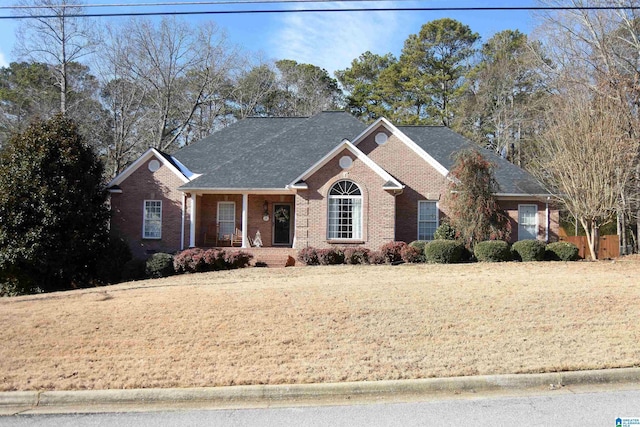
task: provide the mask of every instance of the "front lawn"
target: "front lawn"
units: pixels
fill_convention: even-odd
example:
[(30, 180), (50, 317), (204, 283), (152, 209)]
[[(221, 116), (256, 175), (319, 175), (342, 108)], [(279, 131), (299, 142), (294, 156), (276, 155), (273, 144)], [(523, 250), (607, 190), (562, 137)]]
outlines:
[(0, 299), (0, 390), (143, 388), (356, 381), (640, 366), (640, 261), (629, 259), (615, 262), (519, 263), (436, 265), (298, 267), (283, 269), (257, 268), (187, 275), (70, 292)]

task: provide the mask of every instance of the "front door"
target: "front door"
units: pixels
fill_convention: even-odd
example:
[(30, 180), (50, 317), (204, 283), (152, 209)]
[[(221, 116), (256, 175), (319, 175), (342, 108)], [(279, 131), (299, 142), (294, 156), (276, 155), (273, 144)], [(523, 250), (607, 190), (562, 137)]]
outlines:
[(273, 222), (274, 220), (273, 241), (274, 245), (291, 245), (291, 204), (273, 204)]

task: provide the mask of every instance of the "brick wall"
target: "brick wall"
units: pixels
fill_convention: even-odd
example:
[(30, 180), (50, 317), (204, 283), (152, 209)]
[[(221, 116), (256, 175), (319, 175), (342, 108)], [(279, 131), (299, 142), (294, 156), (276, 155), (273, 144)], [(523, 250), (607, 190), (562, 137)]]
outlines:
[[(299, 249), (308, 246), (319, 248), (324, 248), (333, 246), (360, 245), (373, 249), (378, 249), (383, 243), (393, 240), (394, 233), (395, 202), (393, 193), (383, 190), (384, 180), (364, 163), (356, 158), (352, 153), (345, 149), (331, 160), (319, 170), (306, 180), (308, 190), (298, 191), (296, 199), (296, 242), (295, 247)], [(327, 237), (328, 193), (333, 184), (342, 179), (347, 179), (356, 183), (362, 191), (362, 206), (363, 212), (362, 239), (357, 241), (329, 241)], [(342, 156), (349, 156), (353, 161), (352, 167), (343, 170), (338, 163)]]
[[(181, 244), (182, 206), (183, 193), (176, 189), (183, 183), (171, 170), (161, 163), (161, 167), (153, 173), (147, 168), (150, 160), (142, 165), (120, 184), (123, 193), (111, 193), (111, 231), (116, 235), (122, 236), (128, 240), (133, 255), (137, 258), (146, 258), (154, 252), (165, 252), (172, 253), (180, 250)], [(145, 200), (162, 200), (162, 239), (143, 239), (143, 217)], [(187, 212), (185, 222), (185, 247), (188, 247), (189, 212)]]
[[(402, 194), (396, 198), (395, 240), (409, 242), (416, 240), (418, 236), (417, 224), (418, 206), (418, 201), (422, 200), (439, 201), (438, 206), (442, 212), (445, 208), (442, 203), (446, 188), (446, 178), (419, 156), (398, 138), (387, 131), (384, 127), (381, 127), (358, 144), (358, 148), (366, 154), (375, 162), (406, 186)], [(386, 143), (379, 146), (374, 139), (377, 132), (384, 132), (389, 137)], [(444, 217), (441, 212), (440, 218)]]
[[(511, 226), (511, 234), (510, 241), (513, 242), (519, 240), (518, 231), (518, 225), (519, 205), (537, 205), (537, 219), (538, 227), (537, 240), (545, 240), (546, 236), (546, 203), (536, 201), (498, 200), (499, 205), (505, 210), (509, 217)], [(550, 206), (549, 217), (549, 242), (558, 241), (559, 225), (559, 214), (558, 210)]]

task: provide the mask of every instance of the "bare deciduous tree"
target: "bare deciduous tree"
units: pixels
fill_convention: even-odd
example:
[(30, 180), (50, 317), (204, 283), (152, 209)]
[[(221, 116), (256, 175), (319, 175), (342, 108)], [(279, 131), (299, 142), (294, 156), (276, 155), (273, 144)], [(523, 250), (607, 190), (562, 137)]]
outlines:
[(208, 23), (193, 29), (183, 21), (165, 18), (157, 26), (149, 21), (132, 20), (112, 33), (105, 50), (113, 52), (107, 58), (114, 63), (105, 69), (119, 67), (124, 77), (142, 89), (145, 113), (138, 118), (147, 135), (137, 134), (138, 138), (145, 138), (144, 146), (167, 150), (183, 142), (194, 116), (203, 105), (210, 104), (227, 82), (229, 69), (233, 67), (235, 52), (227, 45), (226, 36), (214, 23)]
[(585, 230), (592, 259), (597, 259), (597, 248), (598, 230), (600, 226), (613, 220), (628, 181), (634, 172), (634, 164), (638, 149), (638, 141), (631, 129), (630, 124), (623, 115), (618, 114), (620, 105), (603, 96), (596, 96), (573, 85), (569, 85), (558, 94), (547, 118), (547, 129), (541, 134), (537, 145), (538, 153), (533, 166), (538, 177), (547, 184), (562, 204), (581, 224)]
[[(593, 1), (573, 0), (568, 3), (555, 0), (545, 0), (544, 4), (586, 7), (582, 9), (562, 11), (545, 15), (541, 33), (556, 66), (548, 69), (561, 86), (570, 85), (576, 92), (587, 92), (592, 99), (600, 98), (614, 108), (609, 111), (620, 119), (620, 124), (633, 140), (640, 135), (640, 10), (635, 9), (640, 5), (639, 0), (599, 0)], [(634, 210), (637, 227), (637, 235), (640, 235), (640, 180), (635, 179), (633, 174), (627, 173), (637, 168), (640, 155), (635, 144), (636, 150), (632, 163), (625, 162), (627, 182), (619, 190), (616, 209), (622, 246), (627, 247), (626, 219)], [(621, 6), (617, 9), (593, 9), (584, 6)], [(640, 242), (636, 238), (637, 248), (640, 251)]]
[[(16, 37), (16, 51), (19, 56), (30, 61), (48, 64), (54, 68), (56, 80), (60, 90), (60, 113), (65, 114), (68, 108), (69, 78), (69, 66), (92, 52), (96, 44), (91, 22), (87, 18), (70, 17), (74, 15), (81, 15), (83, 11), (81, 0), (18, 0), (17, 5), (19, 14), (30, 14), (33, 18), (22, 21), (22, 25), (18, 27)], [(42, 6), (42, 8), (20, 8), (20, 6)], [(52, 18), (46, 18), (41, 16), (55, 16)]]

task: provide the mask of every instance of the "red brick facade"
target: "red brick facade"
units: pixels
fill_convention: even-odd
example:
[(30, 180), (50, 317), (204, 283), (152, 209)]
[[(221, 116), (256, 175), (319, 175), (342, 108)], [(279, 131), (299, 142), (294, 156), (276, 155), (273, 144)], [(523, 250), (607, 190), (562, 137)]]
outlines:
[[(395, 240), (410, 242), (418, 239), (418, 201), (423, 200), (436, 201), (441, 211), (444, 207), (441, 202), (446, 188), (446, 177), (429, 164), (397, 137), (393, 135), (382, 126), (359, 143), (358, 148), (379, 165), (406, 186), (403, 191), (396, 199)], [(375, 142), (375, 134), (383, 132), (389, 137), (386, 143), (379, 145)]]
[[(307, 189), (281, 189), (278, 194), (247, 193), (247, 224), (242, 223), (244, 197), (239, 191), (223, 194), (201, 191), (197, 194), (184, 193), (177, 189), (186, 182), (177, 170), (161, 162), (161, 167), (153, 173), (148, 166), (153, 157), (142, 163), (118, 184), (122, 192), (111, 194), (112, 231), (126, 237), (135, 256), (143, 258), (154, 252), (175, 252), (190, 245), (204, 246), (207, 231), (215, 230), (219, 202), (233, 202), (235, 206), (235, 221), (238, 229), (246, 228), (246, 235), (253, 238), (259, 230), (264, 248), (274, 246), (274, 205), (287, 205), (291, 207), (290, 232), (289, 246), (298, 249), (308, 246), (319, 248), (354, 245), (377, 249), (383, 244), (393, 240), (409, 242), (418, 239), (418, 206), (420, 201), (437, 201), (439, 222), (446, 217), (446, 206), (443, 202), (447, 189), (447, 181), (442, 168), (436, 168), (421, 151), (380, 124), (355, 144), (357, 148), (345, 148), (337, 152), (320, 167), (304, 179)], [(362, 194), (362, 236), (357, 239), (337, 241), (328, 239), (328, 194), (332, 186), (339, 180), (348, 180), (358, 185)], [(518, 211), (520, 204), (537, 205), (538, 239), (558, 240), (558, 210), (551, 208), (543, 201), (517, 197), (498, 199), (511, 218), (512, 231), (511, 240), (518, 241)], [(162, 200), (162, 239), (143, 239), (144, 200)], [(388, 183), (389, 175), (405, 186), (402, 190), (382, 188)], [(387, 141), (379, 145), (374, 138), (380, 131), (387, 135)], [(346, 156), (352, 160), (351, 166), (342, 168), (339, 160)], [(193, 199), (196, 205), (192, 237), (191, 208)], [(363, 154), (374, 163), (362, 160)]]
[[(178, 189), (184, 182), (171, 170), (161, 162), (158, 170), (154, 172), (150, 171), (148, 166), (153, 157), (142, 164), (126, 179), (119, 186), (123, 193), (111, 193), (111, 232), (127, 239), (134, 257), (145, 258), (156, 252), (174, 252), (183, 247), (188, 247), (189, 214), (188, 203), (185, 203), (185, 242), (181, 245), (182, 230), (183, 200), (184, 194)], [(143, 221), (145, 200), (162, 200), (162, 224), (161, 239), (143, 239)]]
[[(329, 247), (333, 245), (361, 245), (378, 248), (384, 243), (394, 239), (394, 230), (395, 204), (393, 192), (382, 189), (385, 182), (379, 175), (347, 149), (343, 150), (305, 181), (308, 186), (308, 190), (299, 190), (296, 197), (296, 248), (311, 246), (318, 248)], [(338, 181), (343, 179), (350, 180), (359, 186), (362, 193), (362, 238), (357, 240), (329, 240), (327, 231), (328, 201), (327, 195), (331, 187)], [(342, 169), (339, 164), (339, 160), (345, 155), (351, 158), (353, 163), (349, 169)]]

